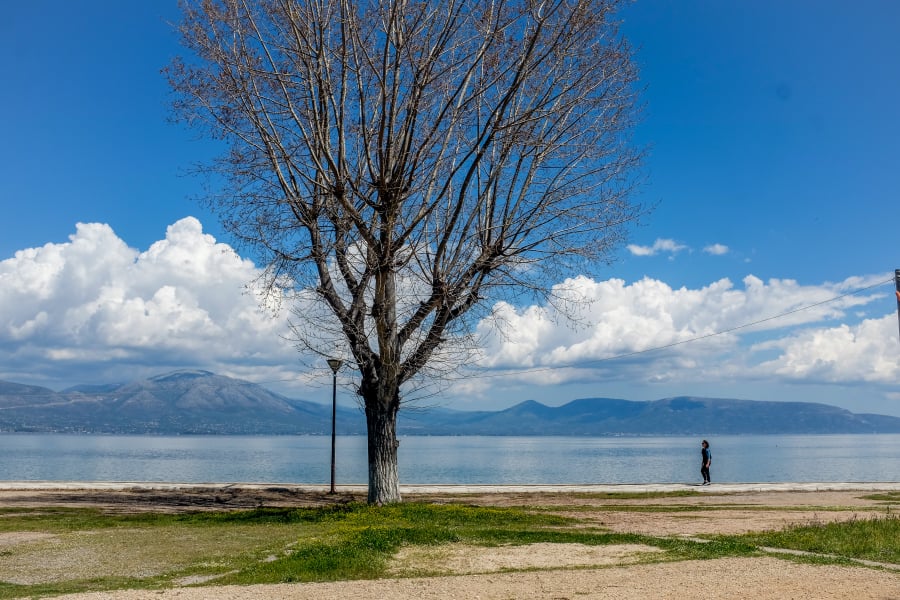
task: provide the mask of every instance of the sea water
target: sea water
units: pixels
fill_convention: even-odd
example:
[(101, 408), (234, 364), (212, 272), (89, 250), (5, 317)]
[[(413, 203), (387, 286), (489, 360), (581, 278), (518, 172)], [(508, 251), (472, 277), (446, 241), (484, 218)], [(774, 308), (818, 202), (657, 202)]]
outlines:
[[(331, 438), (327, 436), (147, 436), (39, 434), (0, 434), (0, 481), (22, 481), (239, 482), (327, 484), (330, 480)], [(401, 438), (399, 461), (401, 483), (427, 484), (554, 484), (699, 482), (700, 437), (590, 437), (414, 436)], [(871, 435), (709, 436), (713, 458), (711, 471), (713, 482), (875, 482), (900, 481), (900, 434)], [(339, 436), (336, 440), (336, 483), (358, 484), (367, 482), (366, 441), (364, 436)]]

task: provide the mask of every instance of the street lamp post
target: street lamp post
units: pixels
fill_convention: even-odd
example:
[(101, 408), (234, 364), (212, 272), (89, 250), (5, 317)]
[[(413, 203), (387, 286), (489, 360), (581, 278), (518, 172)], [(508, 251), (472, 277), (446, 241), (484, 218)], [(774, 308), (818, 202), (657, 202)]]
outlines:
[(336, 415), (336, 375), (342, 364), (341, 359), (329, 358), (327, 362), (333, 373), (332, 416), (331, 451), (331, 472), (330, 493), (335, 495), (335, 463)]

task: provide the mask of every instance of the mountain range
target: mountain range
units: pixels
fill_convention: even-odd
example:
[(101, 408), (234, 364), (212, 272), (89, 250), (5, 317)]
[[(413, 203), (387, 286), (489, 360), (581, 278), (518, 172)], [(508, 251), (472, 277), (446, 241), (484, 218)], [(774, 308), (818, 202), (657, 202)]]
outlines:
[[(0, 381), (0, 432), (57, 432), (146, 434), (331, 434), (331, 404), (288, 398), (256, 384), (200, 370), (182, 370), (128, 383), (74, 386), (58, 392), (42, 387)], [(582, 398), (555, 408), (530, 400), (500, 411), (462, 411), (443, 408), (402, 408), (397, 427), (399, 435), (552, 435), (577, 436), (631, 435), (793, 434), (860, 433), (900, 433), (900, 417), (857, 413), (820, 403), (760, 401), (694, 397), (676, 397), (650, 401), (633, 401), (609, 398)], [(339, 435), (365, 434), (365, 420), (361, 409), (337, 407), (336, 430)]]

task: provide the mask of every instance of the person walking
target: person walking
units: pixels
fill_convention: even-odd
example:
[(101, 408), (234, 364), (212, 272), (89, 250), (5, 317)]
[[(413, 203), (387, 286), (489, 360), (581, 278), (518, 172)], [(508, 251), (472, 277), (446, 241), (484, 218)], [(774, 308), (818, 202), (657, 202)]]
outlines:
[(703, 440), (701, 444), (701, 454), (702, 458), (701, 467), (701, 474), (703, 478), (703, 485), (710, 485), (710, 479), (711, 452), (709, 448), (709, 444), (707, 440)]

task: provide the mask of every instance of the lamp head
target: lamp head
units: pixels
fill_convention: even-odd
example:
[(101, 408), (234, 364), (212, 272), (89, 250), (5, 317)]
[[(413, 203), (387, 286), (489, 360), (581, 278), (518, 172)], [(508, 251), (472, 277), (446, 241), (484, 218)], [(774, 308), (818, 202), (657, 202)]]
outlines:
[(335, 375), (340, 368), (342, 364), (342, 360), (334, 358), (328, 358), (327, 363)]

